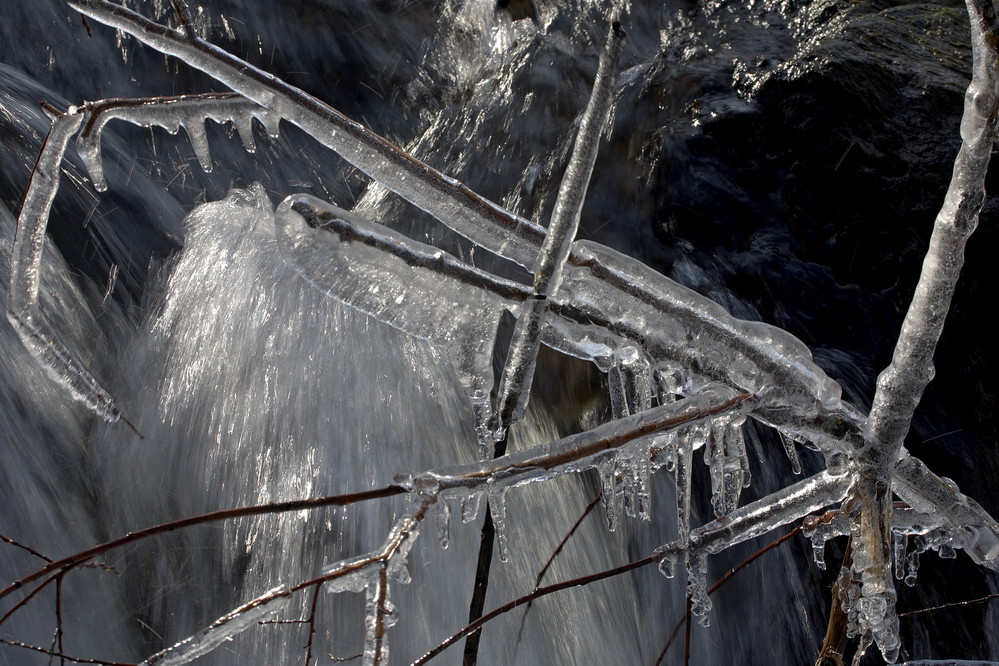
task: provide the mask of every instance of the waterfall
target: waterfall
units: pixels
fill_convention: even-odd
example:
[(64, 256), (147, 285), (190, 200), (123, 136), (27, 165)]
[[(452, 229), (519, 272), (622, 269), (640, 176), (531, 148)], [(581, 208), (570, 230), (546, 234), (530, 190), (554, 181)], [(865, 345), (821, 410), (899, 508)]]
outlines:
[[(43, 277), (42, 307), (59, 336), (105, 384), (144, 439), (121, 424), (101, 424), (45, 377), (5, 321), (0, 324), (0, 508), (0, 533), (53, 559), (152, 524), (218, 509), (365, 490), (389, 484), (395, 475), (472, 461), (478, 454), (473, 409), (447, 352), (350, 308), (314, 288), (282, 258), (274, 237), (274, 206), (293, 191), (315, 194), (504, 277), (523, 278), (518, 269), (476, 248), (360, 174), (287, 123), (279, 140), (257, 131), (258, 151), (249, 156), (223, 127), (207, 124), (215, 170), (203, 174), (186, 137), (112, 124), (103, 138), (109, 192), (95, 192), (75, 154), (53, 215)], [(812, 346), (817, 360), (858, 405), (866, 406), (891, 328), (892, 287), (843, 274), (840, 260), (808, 248), (785, 182), (794, 171), (773, 154), (719, 167), (722, 140), (766, 129), (767, 81), (780, 79), (779, 62), (795, 63), (815, 43), (809, 20), (834, 33), (838, 22), (776, 2), (694, 8), (677, 2), (632, 2), (614, 129), (603, 146), (579, 233), (635, 257), (747, 318), (784, 325)], [(215, 0), (196, 6), (196, 26), (216, 42), (317, 95), (478, 192), (529, 219), (546, 223), (596, 66), (606, 3), (587, 0), (530, 3), (532, 19), (483, 0), (304, 2), (294, 12), (263, 2)], [(99, 565), (71, 572), (61, 587), (65, 654), (134, 663), (200, 630), (221, 615), (271, 588), (312, 578), (327, 564), (377, 548), (410, 502), (396, 498), (345, 507), (244, 518), (172, 532), (102, 556)], [(206, 78), (78, 15), (56, 0), (17, 6), (0, 30), (0, 279), (6, 284), (16, 208), (48, 122), (35, 104), (41, 98), (61, 108), (86, 99), (202, 91), (213, 86)], [(482, 664), (653, 664), (684, 609), (683, 575), (668, 581), (653, 566), (547, 597), (485, 625)], [(691, 663), (802, 663), (814, 659), (825, 630), (829, 576), (814, 568), (809, 545), (800, 537), (761, 557), (717, 592), (709, 626), (693, 625)], [(392, 586), (398, 620), (389, 638), (393, 663), (408, 663), (466, 623), (481, 521), (463, 525), (453, 505), (448, 548), (443, 550), (430, 520), (409, 557), (410, 584)], [(507, 493), (509, 563), (494, 561), (487, 609), (531, 591), (539, 569), (600, 489), (596, 475), (575, 475)], [(511, 432), (513, 451), (587, 429), (610, 417), (607, 381), (592, 365), (548, 351), (543, 355), (528, 418)], [(609, 533), (599, 508), (583, 522), (544, 580), (554, 582), (627, 564), (675, 537), (675, 490), (669, 474), (652, 478), (652, 523), (625, 518)], [(993, 612), (977, 606), (951, 640), (929, 622), (903, 626), (909, 658), (996, 658)], [(256, 625), (195, 664), (280, 664), (304, 661), (307, 624)], [(348, 658), (363, 650), (364, 594), (321, 594), (314, 654)], [(780, 443), (751, 424), (746, 431), (754, 499), (795, 480)], [(54, 591), (49, 590), (0, 628), (0, 637), (49, 648), (55, 639)], [(988, 487), (995, 461), (982, 463), (981, 477), (960, 474), (983, 454), (973, 445), (987, 439), (971, 415), (940, 415), (938, 424), (916, 424), (925, 439), (964, 427), (977, 433), (957, 457), (973, 461), (951, 473), (963, 487)], [(37, 555), (0, 542), (0, 571), (4, 584), (42, 565)], [(767, 543), (765, 538), (708, 560), (710, 581)], [(991, 583), (966, 559), (949, 583), (970, 593)], [(48, 664), (49, 657), (2, 644), (0, 664)], [(295, 620), (309, 616), (308, 591), (269, 620)], [(694, 501), (695, 525), (713, 517), (707, 491)], [(169, 3), (130, 3), (160, 20), (170, 15)], [(870, 323), (877, 333), (841, 332), (841, 317)], [(801, 450), (806, 475), (823, 466), (819, 452)], [(683, 631), (662, 663), (683, 664)], [(460, 663), (460, 645), (432, 663)], [(695, 472), (695, 491), (711, 486), (706, 471)], [(751, 200), (751, 195), (774, 190), (787, 198)], [(825, 312), (818, 302), (843, 307), (846, 315)], [(842, 558), (842, 545), (832, 544), (827, 560)], [(787, 283), (806, 285), (791, 299)]]

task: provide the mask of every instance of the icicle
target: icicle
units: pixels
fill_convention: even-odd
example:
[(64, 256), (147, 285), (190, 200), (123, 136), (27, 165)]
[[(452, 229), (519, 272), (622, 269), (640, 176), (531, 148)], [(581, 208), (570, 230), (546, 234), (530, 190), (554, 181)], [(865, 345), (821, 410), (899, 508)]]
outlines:
[(621, 451), (616, 457), (617, 465), (616, 469), (618, 484), (618, 491), (621, 496), (625, 515), (630, 518), (635, 518), (637, 514), (637, 493), (635, 462), (631, 451)]
[(256, 145), (253, 132), (252, 117), (248, 116), (239, 116), (232, 121), (235, 126), (239, 135), (244, 148), (248, 153), (253, 154), (256, 152)]
[(860, 597), (853, 608), (856, 612), (858, 633), (870, 633), (888, 662), (893, 663), (900, 647), (900, 639), (898, 634), (899, 622), (895, 610), (896, 593), (890, 571), (890, 561), (881, 563), (878, 551), (872, 552), (871, 548), (880, 548), (880, 543), (871, 544), (861, 533), (861, 524), (858, 520), (851, 525), (853, 552), (852, 570), (854, 579), (859, 581)]
[[(492, 458), (496, 441), (495, 434), (491, 429), (492, 411), (491, 402), (488, 397), (470, 396), (473, 409), (475, 428), (479, 449), (479, 458), (484, 461)], [(485, 362), (472, 362), (472, 367), (485, 367)]]
[(696, 617), (699, 624), (706, 627), (710, 625), (709, 613), (712, 608), (712, 602), (708, 593), (706, 558), (707, 554), (693, 549), (688, 552), (687, 567), (687, 594), (691, 604), (691, 612)]
[(651, 502), (650, 481), (651, 469), (650, 454), (647, 446), (643, 440), (640, 444), (638, 454), (634, 459), (632, 465), (635, 477), (635, 502), (638, 516), (641, 521), (651, 521)]
[(679, 371), (668, 367), (659, 366), (654, 373), (655, 386), (658, 401), (660, 405), (668, 404), (676, 400), (679, 389), (683, 384)]
[(612, 418), (619, 419), (629, 415), (628, 401), (625, 381), (622, 369), (619, 364), (615, 364), (608, 373), (608, 386), (610, 398)]
[(666, 578), (671, 579), (675, 577), (678, 555), (674, 552), (668, 551), (663, 554), (658, 563), (658, 568), (661, 574)]
[(641, 359), (628, 365), (621, 369), (625, 386), (625, 394), (627, 401), (627, 408), (629, 413), (638, 413), (650, 409), (652, 405), (653, 382), (651, 369), (645, 360)]
[(667, 472), (673, 473), (676, 467), (677, 449), (677, 437), (675, 431), (670, 431), (664, 434), (654, 436), (649, 447), (650, 453), (650, 474), (653, 474), (663, 467)]
[(438, 507), (435, 513), (435, 520), (438, 531), (439, 544), (442, 549), (447, 549), (449, 545), (449, 538), (450, 516), (451, 512), (449, 504), (442, 497), (438, 501)]
[(915, 546), (906, 559), (907, 564), (904, 582), (910, 588), (915, 586), (917, 579), (919, 564), (919, 557), (924, 547), (925, 542), (921, 536), (917, 536), (915, 540), (916, 548)]
[(461, 497), (460, 503), (461, 505), (461, 520), (464, 525), (476, 520), (478, 516), (481, 503), (482, 494), (479, 492), (471, 491)]
[(746, 460), (744, 442), (739, 428), (732, 428), (727, 420), (716, 420), (711, 426), (706, 439), (704, 458), (709, 467), (711, 482), (712, 505), (716, 516), (723, 516), (735, 510), (743, 487), (748, 461)]
[(906, 550), (908, 537), (903, 531), (893, 531), (893, 562), (895, 578), (902, 581), (905, 577)]
[(802, 471), (800, 459), (798, 455), (796, 445), (794, 440), (782, 431), (778, 430), (778, 434), (783, 445), (787, 457), (790, 462), (792, 471), (796, 475), (800, 475)]
[(382, 604), (384, 628), (393, 628), (398, 622), (399, 618), (399, 614), (397, 609), (393, 603), (387, 599)]
[(500, 561), (507, 563), (509, 557), (506, 512), (506, 489), (498, 489), (490, 492), (488, 496), (489, 506), (495, 530), (497, 548)]
[(604, 510), (607, 529), (612, 532), (616, 530), (618, 519), (617, 482), (617, 463), (611, 458), (599, 464), (598, 468), (602, 491), (601, 500)]
[(693, 444), (692, 440), (701, 429), (697, 427), (693, 427), (680, 434), (677, 439), (677, 451), (675, 471), (678, 540), (682, 544), (689, 543), (691, 524), (690, 520), (691, 506), (691, 484)]
[(807, 520), (803, 532), (804, 536), (810, 540), (813, 550), (813, 558), (817, 566), (823, 570), (827, 569), (824, 556), (826, 543), (833, 538), (850, 534), (851, 517), (846, 512), (840, 512), (828, 518), (825, 517)]
[(726, 515), (722, 498), (722, 492), (723, 443), (722, 430), (715, 423), (705, 428), (704, 433), (703, 462), (709, 470), (711, 505), (716, 516)]
[(194, 120), (188, 119), (184, 120), (183, 125), (188, 135), (195, 153), (203, 170), (207, 173), (211, 172), (213, 168), (204, 120), (199, 118)]

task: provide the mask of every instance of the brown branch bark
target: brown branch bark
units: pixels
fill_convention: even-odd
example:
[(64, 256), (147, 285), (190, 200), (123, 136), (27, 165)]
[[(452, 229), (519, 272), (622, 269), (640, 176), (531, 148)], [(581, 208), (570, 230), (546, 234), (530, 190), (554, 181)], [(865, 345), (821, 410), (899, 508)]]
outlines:
[[(340, 495), (272, 503), (215, 511), (156, 525), (134, 532), (55, 561), (36, 571), (23, 577), (0, 590), (0, 599), (54, 572), (66, 571), (79, 566), (99, 555), (120, 547), (152, 536), (206, 523), (258, 515), (272, 514), (334, 506), (345, 506), (360, 502), (405, 494), (407, 490), (400, 486), (390, 485), (377, 489)], [(10, 616), (9, 612), (0, 619), (0, 625)], [(54, 577), (43, 583), (42, 587), (53, 581)]]
[(136, 666), (136, 664), (128, 662), (115, 662), (93, 659), (76, 657), (18, 641), (0, 638), (0, 643), (14, 647), (18, 647), (48, 655), (51, 657), (57, 657), (61, 660), (83, 664), (90, 664), (100, 666)]

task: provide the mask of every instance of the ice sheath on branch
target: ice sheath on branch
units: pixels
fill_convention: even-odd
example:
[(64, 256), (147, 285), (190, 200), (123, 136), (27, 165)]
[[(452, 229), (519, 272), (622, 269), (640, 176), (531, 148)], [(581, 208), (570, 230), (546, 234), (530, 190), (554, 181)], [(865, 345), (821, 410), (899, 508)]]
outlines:
[(528, 403), (537, 357), (540, 349), (543, 325), (549, 309), (549, 299), (558, 292), (567, 260), (578, 229), (583, 205), (599, 147), (599, 141), (611, 112), (615, 73), (625, 35), (616, 15), (612, 21), (599, 64), (590, 99), (583, 115), (572, 154), (561, 184), (552, 217), (542, 244), (534, 272), (534, 298), (524, 309), (515, 326), (499, 387), (496, 413), (495, 438), (503, 440), (505, 429), (522, 418)]
[(859, 575), (862, 595), (857, 612), (858, 629), (876, 641), (887, 661), (895, 661), (899, 652), (898, 623), (894, 610), (895, 595), (891, 572), (892, 476), (918, 402), (934, 374), (933, 357), (963, 264), (965, 244), (977, 225), (985, 194), (984, 182), (995, 137), (995, 129), (999, 105), (997, 33), (996, 13), (992, 0), (967, 0), (973, 58), (972, 80), (966, 92), (961, 128), (962, 143), (954, 164), (951, 181), (935, 223), (913, 299), (905, 317), (890, 365), (879, 375), (865, 445), (856, 453), (859, 475), (856, 496), (861, 505), (859, 531), (853, 534), (854, 572)]
[(47, 107), (54, 116), (51, 128), (33, 170), (20, 212), (13, 245), (7, 307), (7, 318), (31, 353), (35, 355), (51, 377), (101, 417), (115, 422), (122, 416), (112, 398), (53, 333), (38, 306), (41, 267), (47, 220), (59, 186), (63, 156), (69, 142), (84, 121), (84, 116), (75, 106), (64, 114)]
[[(650, 365), (654, 369), (696, 368), (698, 384), (718, 382), (765, 397), (770, 404), (759, 412), (760, 419), (814, 441), (821, 447), (830, 442), (829, 432), (848, 439), (859, 431), (861, 416), (841, 401), (840, 388), (812, 360), (807, 347), (786, 332), (765, 324), (737, 320), (716, 303), (674, 282), (640, 262), (595, 243), (576, 241), (571, 246), (563, 281), (548, 307), (552, 319), (542, 332), (542, 342), (562, 352), (596, 362), (603, 370), (625, 358)], [(125, 32), (162, 53), (176, 57), (292, 123), (385, 186), (484, 249), (530, 269), (536, 266), (546, 234), (545, 229), (484, 199), (460, 183), (411, 156), (319, 100), (182, 29), (164, 26), (109, 0), (68, 0), (68, 4), (90, 18)], [(492, 378), (474, 389), (473, 402), (488, 394)]]

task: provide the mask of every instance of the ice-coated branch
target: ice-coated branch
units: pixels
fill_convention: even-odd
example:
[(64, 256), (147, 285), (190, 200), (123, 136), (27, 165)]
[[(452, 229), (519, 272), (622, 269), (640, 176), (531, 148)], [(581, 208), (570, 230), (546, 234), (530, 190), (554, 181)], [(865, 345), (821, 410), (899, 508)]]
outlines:
[(308, 281), (332, 297), (409, 334), (432, 342), (447, 351), (476, 413), (476, 428), (482, 448), (492, 448), (487, 425), (492, 412), (489, 398), (493, 383), (492, 358), (496, 334), (503, 311), (518, 313), (532, 291), (524, 285), (497, 277), (476, 268), (435, 247), (408, 238), (388, 228), (309, 195), (292, 195), (278, 206), (275, 217), (277, 242), (286, 260)]
[(997, 29), (995, 10), (990, 0), (967, 0), (971, 21), (974, 65), (972, 81), (967, 90), (961, 128), (962, 143), (954, 164), (952, 178), (935, 223), (916, 289), (902, 326), (891, 363), (880, 375), (869, 419), (870, 435), (860, 459), (874, 468), (888, 469), (898, 456), (909, 428), (913, 413), (925, 387), (934, 376), (933, 357), (963, 264), (965, 244), (977, 225), (979, 212), (984, 202), (984, 181), (995, 136), (995, 128), (999, 106), (999, 77), (996, 70), (999, 51), (996, 47)]
[(352, 164), (415, 205), (441, 219), (467, 237), (488, 237), (480, 245), (526, 267), (533, 264), (544, 233), (540, 227), (480, 197), (462, 184), (416, 159), (323, 102), (182, 29), (174, 29), (154, 22), (131, 10), (107, 0), (68, 0), (69, 5), (90, 18), (125, 32), (162, 53), (174, 56), (211, 76), (236, 92), (275, 112), (299, 127)]
[(955, 160), (951, 181), (935, 223), (913, 299), (905, 317), (890, 365), (880, 374), (869, 420), (869, 438), (856, 457), (860, 468), (857, 496), (861, 504), (859, 530), (854, 541), (854, 570), (861, 580), (862, 594), (859, 616), (860, 630), (874, 638), (888, 662), (896, 659), (900, 643), (897, 633), (898, 622), (894, 612), (895, 591), (891, 580), (891, 503), (892, 471), (899, 457), (915, 409), (934, 374), (933, 357), (963, 264), (965, 244), (977, 225), (979, 212), (984, 201), (984, 181), (995, 136), (995, 126), (999, 109), (999, 88), (996, 14), (991, 0), (967, 0), (973, 58), (972, 80), (966, 92), (961, 128), (962, 144)]
[(893, 490), (903, 500), (922, 513), (930, 515), (939, 520), (956, 535), (954, 546), (962, 548), (978, 564), (999, 571), (999, 523), (975, 501), (961, 493), (954, 482), (936, 475), (921, 461), (903, 451), (903, 457), (896, 464), (893, 471)]
[(534, 298), (524, 310), (516, 323), (499, 385), (495, 437), (502, 441), (505, 429), (522, 418), (528, 403), (545, 318), (548, 314), (549, 299), (557, 293), (562, 280), (562, 274), (578, 229), (583, 204), (596, 159), (600, 137), (608, 121), (612, 105), (614, 77), (624, 38), (624, 32), (619, 22), (613, 20), (600, 59), (590, 99), (583, 114), (573, 151), (561, 183), (553, 212), (534, 272)]
[(257, 118), (271, 137), (277, 137), (280, 120), (274, 112), (234, 93), (204, 93), (206, 94), (130, 99), (111, 98), (87, 103), (82, 106), (87, 116), (77, 142), (77, 149), (87, 168), (96, 189), (101, 192), (107, 189), (100, 150), (100, 141), (103, 128), (111, 120), (119, 119), (141, 126), (160, 126), (175, 135), (182, 126), (188, 135), (201, 166), (207, 173), (213, 169), (204, 122), (208, 118), (220, 123), (230, 122), (236, 127), (246, 151), (253, 153), (256, 149), (251, 119)]
[(232, 638), (286, 607), (292, 593), (286, 586), (280, 586), (240, 606), (219, 618), (210, 625), (193, 635), (145, 659), (139, 666), (180, 666), (209, 653)]
[[(773, 406), (760, 416), (778, 427), (815, 441), (827, 451), (836, 448), (830, 441), (859, 438), (863, 417), (841, 403), (839, 386), (812, 362), (808, 349), (799, 341), (776, 327), (736, 320), (719, 306), (630, 258), (598, 245), (577, 241), (572, 245), (568, 262), (571, 266), (549, 308), (557, 320), (542, 331), (542, 342), (559, 350), (597, 363), (605, 370), (620, 359), (633, 359), (680, 375), (696, 384), (720, 382), (760, 396)], [(536, 264), (546, 233), (544, 229), (479, 197), (462, 184), (434, 170), (326, 104), (185, 31), (163, 26), (108, 0), (69, 0), (70, 5), (89, 17), (123, 31), (163, 53), (175, 56), (293, 123), (379, 182), (485, 249), (529, 268)]]
[(675, 429), (752, 405), (753, 396), (746, 394), (733, 395), (729, 389), (709, 388), (698, 395), (604, 424), (588, 431), (510, 454), (491, 460), (428, 471), (421, 474), (396, 477), (395, 482), (403, 487), (430, 489), (435, 493), (452, 490), (471, 491), (506, 489), (596, 467), (602, 462), (600, 455), (614, 452), (629, 443), (653, 434)]
[(61, 164), (71, 138), (79, 130), (77, 149), (90, 174), (96, 189), (102, 191), (107, 188), (100, 152), (100, 137), (106, 122), (117, 118), (142, 126), (158, 125), (174, 133), (184, 126), (203, 168), (212, 170), (204, 124), (206, 118), (236, 124), (247, 150), (254, 151), (251, 120), (256, 116), (272, 134), (276, 134), (278, 121), (273, 112), (238, 95), (229, 93), (136, 99), (109, 99), (84, 104), (62, 113), (46, 107), (53, 117), (52, 124), (34, 168), (19, 216), (12, 256), (7, 315), (22, 341), (51, 376), (100, 417), (111, 422), (119, 420), (122, 416), (112, 397), (50, 329), (38, 307), (39, 280), (45, 234), (52, 205), (59, 187)]
[(389, 576), (408, 583), (405, 561), (419, 533), (419, 526), (433, 500), (425, 500), (414, 514), (400, 519), (390, 532), (381, 548), (368, 554), (343, 560), (325, 568), (321, 575), (293, 586), (282, 585), (259, 596), (227, 613), (201, 631), (147, 658), (139, 666), (181, 666), (209, 653), (224, 643), (284, 608), (295, 593), (306, 589), (323, 587), (331, 593), (366, 591), (366, 634), (363, 661), (364, 666), (382, 666), (388, 663), (388, 647), (385, 643), (386, 633), (393, 622), (393, 613), (389, 595)]
[[(826, 507), (839, 503), (845, 498), (853, 483), (849, 475), (834, 476), (824, 471), (741, 507), (728, 515), (720, 517), (691, 531), (690, 538), (690, 547), (711, 554), (717, 554), (737, 544), (754, 538), (797, 520)], [(659, 553), (674, 552), (683, 548), (685, 544), (672, 544), (662, 548)]]
[(39, 308), (40, 274), (48, 217), (59, 186), (62, 160), (69, 142), (84, 120), (84, 114), (76, 107), (71, 107), (66, 113), (54, 113), (52, 124), (32, 173), (19, 215), (12, 251), (11, 274), (8, 288), (7, 317), (23, 343), (55, 381), (69, 390), (74, 399), (82, 402), (96, 414), (109, 421), (118, 421), (122, 416), (112, 397), (66, 347), (52, 331)]

